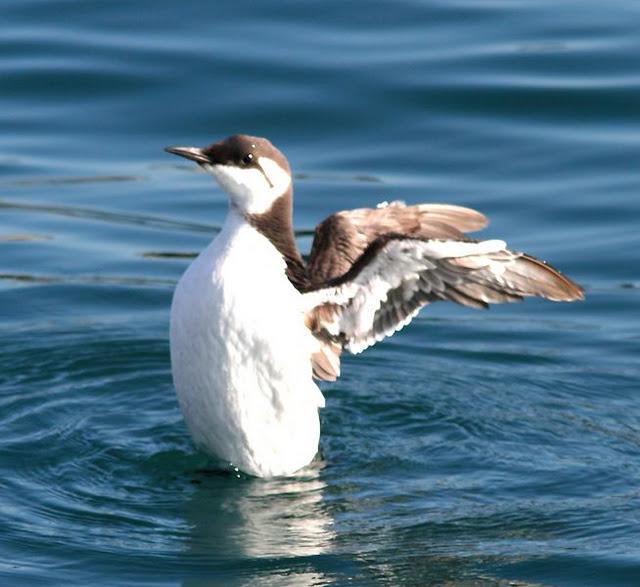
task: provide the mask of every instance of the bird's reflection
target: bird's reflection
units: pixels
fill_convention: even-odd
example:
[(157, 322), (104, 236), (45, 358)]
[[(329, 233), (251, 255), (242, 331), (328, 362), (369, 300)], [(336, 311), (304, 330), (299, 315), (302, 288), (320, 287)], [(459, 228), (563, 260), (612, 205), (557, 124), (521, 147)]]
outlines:
[[(311, 582), (317, 585), (324, 584), (321, 570), (314, 567), (314, 557), (331, 553), (334, 538), (333, 519), (325, 502), (324, 493), (327, 484), (321, 479), (321, 463), (315, 462), (294, 477), (269, 480), (249, 478), (235, 478), (231, 475), (214, 472), (200, 473), (195, 480), (196, 489), (187, 507), (187, 518), (192, 528), (187, 549), (190, 560), (202, 568), (211, 566), (237, 567), (238, 572), (231, 584), (248, 585), (260, 578), (260, 585), (269, 585), (272, 578), (279, 585), (299, 585)], [(295, 559), (302, 561), (297, 570), (291, 573), (292, 563)], [(185, 585), (199, 585), (207, 583), (186, 581)], [(289, 578), (284, 577), (282, 572), (286, 567)]]

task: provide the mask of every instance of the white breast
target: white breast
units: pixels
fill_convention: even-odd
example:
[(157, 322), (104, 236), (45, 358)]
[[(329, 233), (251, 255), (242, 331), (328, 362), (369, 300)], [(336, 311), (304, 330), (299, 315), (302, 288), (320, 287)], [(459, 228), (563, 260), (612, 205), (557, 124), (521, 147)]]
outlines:
[(175, 291), (171, 313), (171, 358), (174, 381), (182, 411), (195, 443), (204, 450), (248, 473), (264, 477), (291, 474), (311, 461), (317, 451), (319, 436), (318, 408), (324, 406), (324, 398), (312, 380), (310, 356), (316, 343), (303, 322), (301, 296), (286, 278), (284, 260), (270, 242), (234, 212), (230, 213), (222, 232), (185, 272)]

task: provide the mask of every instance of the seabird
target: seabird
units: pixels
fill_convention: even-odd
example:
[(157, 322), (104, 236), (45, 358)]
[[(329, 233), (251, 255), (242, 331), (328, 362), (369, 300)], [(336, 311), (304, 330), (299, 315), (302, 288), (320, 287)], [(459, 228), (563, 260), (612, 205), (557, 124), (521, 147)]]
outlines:
[(176, 287), (171, 308), (170, 341), (172, 373), (181, 409), (195, 444), (207, 453), (248, 474), (264, 478), (291, 475), (312, 461), (317, 452), (320, 434), (319, 411), (326, 403), (314, 380), (334, 381), (340, 374), (340, 354), (345, 351), (356, 354), (406, 326), (425, 305), (444, 299), (475, 308), (536, 296), (555, 301), (583, 300), (583, 289), (548, 264), (528, 254), (509, 250), (503, 240), (475, 240), (466, 234), (486, 227), (487, 217), (471, 208), (445, 204), (406, 205), (398, 201), (375, 208), (339, 211), (317, 225), (310, 255), (305, 264), (296, 244), (292, 222), (293, 189), (291, 168), (285, 156), (267, 139), (237, 134), (203, 148), (175, 146), (165, 150), (193, 161), (213, 175), (229, 198), (229, 210), (221, 232), (187, 269)]

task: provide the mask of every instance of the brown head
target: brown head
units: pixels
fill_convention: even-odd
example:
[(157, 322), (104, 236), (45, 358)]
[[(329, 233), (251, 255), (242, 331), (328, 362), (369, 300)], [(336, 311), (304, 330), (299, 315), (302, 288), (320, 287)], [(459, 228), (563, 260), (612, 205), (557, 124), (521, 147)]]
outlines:
[(220, 185), (229, 196), (231, 204), (243, 214), (262, 214), (268, 211), (277, 199), (290, 193), (292, 180), (290, 167), (285, 156), (267, 139), (245, 135), (234, 135), (203, 148), (193, 147), (166, 147), (166, 151), (194, 161), (214, 176)]

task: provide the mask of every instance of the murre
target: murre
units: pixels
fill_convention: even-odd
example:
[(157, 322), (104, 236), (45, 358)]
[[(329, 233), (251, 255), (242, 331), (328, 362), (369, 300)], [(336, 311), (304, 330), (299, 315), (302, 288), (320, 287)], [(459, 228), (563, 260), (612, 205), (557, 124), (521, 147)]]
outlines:
[(168, 152), (190, 159), (212, 174), (229, 197), (229, 211), (221, 232), (187, 269), (176, 287), (171, 310), (170, 340), (172, 372), (180, 406), (195, 444), (207, 453), (253, 476), (269, 477), (293, 474), (312, 461), (318, 450), (320, 431), (318, 409), (324, 407), (324, 397), (313, 379), (332, 381), (340, 375), (340, 356), (343, 351), (358, 353), (407, 325), (423, 306), (445, 299), (473, 308), (486, 308), (489, 304), (518, 301), (532, 295), (559, 302), (584, 299), (582, 288), (543, 261), (521, 252), (510, 251), (503, 240), (475, 240), (466, 234), (486, 227), (487, 217), (472, 209), (446, 204), (407, 205), (397, 202), (373, 208), (337, 212), (317, 225), (311, 252), (306, 264), (297, 248), (292, 223), (292, 173), (286, 157), (265, 138), (235, 135), (206, 147), (167, 147)]

